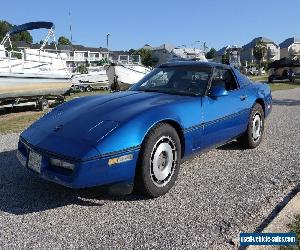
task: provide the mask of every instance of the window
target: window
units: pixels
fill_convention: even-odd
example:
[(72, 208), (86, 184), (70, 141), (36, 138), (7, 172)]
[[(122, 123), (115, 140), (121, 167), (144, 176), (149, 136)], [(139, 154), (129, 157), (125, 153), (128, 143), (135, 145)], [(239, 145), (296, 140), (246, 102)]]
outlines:
[(137, 91), (160, 92), (172, 94), (185, 95), (204, 95), (207, 85), (208, 80), (210, 75), (211, 68), (207, 67), (202, 67), (179, 66), (169, 67), (163, 67), (157, 68), (147, 75), (136, 84), (130, 89)]
[(234, 90), (238, 88), (238, 86), (234, 77), (231, 71), (231, 70), (228, 69), (216, 68), (214, 71), (211, 84), (211, 88), (217, 86), (221, 86), (225, 88), (228, 91)]

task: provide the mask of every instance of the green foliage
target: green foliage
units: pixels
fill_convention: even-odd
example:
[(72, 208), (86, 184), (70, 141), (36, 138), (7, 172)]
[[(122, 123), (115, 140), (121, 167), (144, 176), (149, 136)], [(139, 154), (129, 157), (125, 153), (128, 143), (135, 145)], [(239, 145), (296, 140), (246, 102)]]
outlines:
[(226, 54), (222, 55), (222, 64), (226, 64), (229, 65), (229, 54), (228, 53), (224, 53)]
[(261, 62), (261, 68), (262, 66), (265, 70), (269, 70), (269, 67), (270, 61), (263, 61), (265, 62)]
[(216, 49), (215, 48), (211, 48), (206, 54), (206, 58), (209, 59), (213, 59), (214, 58), (216, 53)]
[(152, 59), (151, 51), (148, 49), (143, 48), (141, 49), (140, 49), (134, 52), (132, 55), (140, 55), (141, 57), (142, 64), (148, 67), (154, 66), (153, 65), (154, 63)]
[(261, 41), (258, 41), (254, 47), (253, 50), (253, 55), (257, 61), (261, 63), (262, 60), (265, 56), (267, 52), (267, 48), (266, 44)]
[(132, 49), (131, 49), (128, 51), (130, 55), (135, 55), (137, 51), (138, 50)]
[(59, 36), (58, 43), (60, 45), (72, 45), (71, 41), (67, 38), (63, 36), (61, 36), (60, 38)]
[(108, 64), (108, 60), (105, 58), (100, 60), (96, 62), (95, 61), (96, 66), (102, 66), (106, 64)]
[[(23, 31), (23, 32), (16, 34), (12, 35), (11, 38), (12, 41), (26, 41), (28, 43), (32, 43), (33, 41), (32, 37), (28, 31)], [(2, 20), (1, 22), (0, 20), (0, 40), (2, 40), (6, 34), (13, 26), (13, 25), (6, 21)]]
[(77, 69), (77, 71), (81, 74), (87, 74), (88, 72), (87, 65), (79, 65)]

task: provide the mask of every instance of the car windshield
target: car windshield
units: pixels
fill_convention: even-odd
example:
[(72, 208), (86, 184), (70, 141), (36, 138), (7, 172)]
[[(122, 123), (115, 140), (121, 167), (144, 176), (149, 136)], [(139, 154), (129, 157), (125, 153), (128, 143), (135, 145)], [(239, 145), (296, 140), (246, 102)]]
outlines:
[(208, 67), (175, 66), (173, 67), (160, 67), (155, 69), (130, 88), (130, 90), (134, 91), (157, 92), (180, 95), (187, 95), (204, 96), (208, 81), (210, 77), (211, 69)]

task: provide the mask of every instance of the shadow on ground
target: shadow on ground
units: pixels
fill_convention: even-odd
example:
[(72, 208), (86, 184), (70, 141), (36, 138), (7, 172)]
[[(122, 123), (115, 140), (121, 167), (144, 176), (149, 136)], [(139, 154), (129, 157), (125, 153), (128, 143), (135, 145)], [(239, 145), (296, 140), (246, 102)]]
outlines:
[(282, 100), (273, 99), (273, 105), (284, 106), (296, 106), (300, 105), (300, 100), (290, 99), (280, 99)]
[(239, 145), (237, 141), (233, 141), (229, 142), (217, 148), (217, 150), (233, 150), (237, 151), (236, 150), (240, 151), (245, 150), (241, 145)]
[(16, 157), (16, 150), (12, 151), (2, 152), (0, 154), (0, 210), (12, 214), (25, 214), (47, 210), (68, 205), (91, 206), (101, 206), (105, 205), (105, 201), (111, 200), (116, 201), (132, 201), (146, 199), (142, 196), (131, 194), (133, 195), (120, 196), (109, 194), (106, 187), (73, 190), (41, 179), (30, 172), (20, 165)]

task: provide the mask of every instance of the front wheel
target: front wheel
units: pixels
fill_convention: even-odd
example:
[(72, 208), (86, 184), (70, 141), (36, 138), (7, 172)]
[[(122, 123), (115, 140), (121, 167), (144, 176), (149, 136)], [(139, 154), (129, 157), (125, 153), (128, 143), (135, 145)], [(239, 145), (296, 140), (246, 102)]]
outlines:
[(247, 148), (251, 148), (252, 149), (257, 147), (261, 142), (263, 136), (264, 128), (264, 112), (262, 107), (260, 104), (256, 103), (253, 107), (251, 112), (247, 130), (241, 137), (237, 138), (238, 143)]
[(175, 129), (167, 123), (161, 123), (153, 128), (146, 137), (142, 146), (136, 171), (135, 186), (136, 190), (151, 198), (157, 197), (165, 194), (172, 188), (177, 178), (179, 171), (181, 155), (181, 148), (180, 139)]

